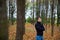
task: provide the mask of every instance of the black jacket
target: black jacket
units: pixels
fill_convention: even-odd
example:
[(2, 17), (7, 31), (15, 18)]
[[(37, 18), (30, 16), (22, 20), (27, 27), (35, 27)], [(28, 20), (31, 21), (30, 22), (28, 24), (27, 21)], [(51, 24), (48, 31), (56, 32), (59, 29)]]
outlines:
[(35, 25), (36, 31), (37, 31), (37, 35), (39, 35), (43, 36), (43, 32), (45, 29), (42, 23), (41, 22), (37, 22)]

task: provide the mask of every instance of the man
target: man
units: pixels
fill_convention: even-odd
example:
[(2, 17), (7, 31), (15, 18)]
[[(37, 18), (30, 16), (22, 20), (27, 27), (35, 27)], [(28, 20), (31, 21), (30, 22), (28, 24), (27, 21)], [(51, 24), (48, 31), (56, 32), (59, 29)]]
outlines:
[(40, 22), (42, 21), (40, 17), (37, 17), (37, 24), (36, 22), (35, 26), (37, 33), (36, 40), (43, 40), (43, 32), (45, 29), (42, 23)]

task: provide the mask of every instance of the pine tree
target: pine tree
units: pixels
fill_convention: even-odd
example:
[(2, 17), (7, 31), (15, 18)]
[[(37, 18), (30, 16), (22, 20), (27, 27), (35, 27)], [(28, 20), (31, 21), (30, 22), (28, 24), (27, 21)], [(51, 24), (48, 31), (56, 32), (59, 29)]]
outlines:
[(6, 0), (0, 0), (0, 40), (8, 40), (8, 25), (7, 22), (8, 24), (7, 17), (7, 11)]
[(25, 24), (25, 0), (17, 0), (17, 25), (16, 36), (16, 40), (23, 40), (23, 35), (25, 32), (25, 26), (24, 28)]

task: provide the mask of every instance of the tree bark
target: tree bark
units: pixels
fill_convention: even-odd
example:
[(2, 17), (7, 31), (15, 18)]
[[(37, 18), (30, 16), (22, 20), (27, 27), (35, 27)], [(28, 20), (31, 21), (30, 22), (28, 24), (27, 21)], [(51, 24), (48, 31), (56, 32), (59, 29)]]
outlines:
[(57, 26), (60, 32), (60, 0), (58, 0), (57, 11)]
[(33, 0), (32, 4), (33, 3), (32, 11), (33, 9), (32, 18), (32, 23), (34, 26), (34, 0)]
[(51, 16), (51, 25), (52, 27), (51, 32), (51, 36), (53, 36), (54, 32), (54, 16), (53, 18), (54, 14), (53, 12), (54, 10), (54, 0), (52, 0), (51, 9), (52, 10), (51, 13), (52, 11)]
[(40, 16), (40, 4), (41, 0), (37, 0), (36, 3), (36, 17)]
[(0, 40), (8, 40), (8, 25), (7, 22), (8, 24), (7, 19), (7, 9), (6, 0), (0, 0)]
[(47, 31), (47, 20), (48, 8), (48, 0), (45, 1), (46, 7), (46, 33)]
[(17, 25), (16, 36), (16, 40), (23, 40), (23, 35), (25, 32), (25, 0), (17, 0)]
[(60, 22), (60, 0), (58, 0), (57, 12), (57, 26), (59, 26)]

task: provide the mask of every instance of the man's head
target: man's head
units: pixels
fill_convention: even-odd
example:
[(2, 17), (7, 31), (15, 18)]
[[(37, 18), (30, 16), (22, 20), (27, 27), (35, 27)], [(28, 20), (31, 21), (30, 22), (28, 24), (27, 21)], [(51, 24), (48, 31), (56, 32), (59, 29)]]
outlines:
[(42, 20), (40, 16), (38, 16), (37, 19), (38, 22), (41, 22)]

